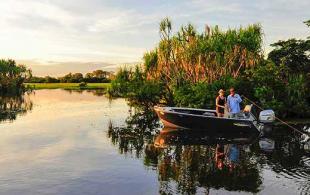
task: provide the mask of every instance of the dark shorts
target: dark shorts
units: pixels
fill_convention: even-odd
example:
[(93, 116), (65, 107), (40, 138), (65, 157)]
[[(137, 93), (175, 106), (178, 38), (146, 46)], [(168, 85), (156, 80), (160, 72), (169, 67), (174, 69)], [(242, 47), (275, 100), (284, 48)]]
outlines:
[(217, 108), (217, 112), (221, 114), (224, 114), (225, 113), (225, 109), (223, 108)]

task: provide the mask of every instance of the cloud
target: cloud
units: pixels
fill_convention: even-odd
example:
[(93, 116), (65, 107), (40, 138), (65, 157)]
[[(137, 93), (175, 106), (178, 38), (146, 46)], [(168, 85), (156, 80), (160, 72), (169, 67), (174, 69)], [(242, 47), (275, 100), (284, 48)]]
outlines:
[(37, 60), (33, 59), (35, 60), (18, 60), (17, 63), (20, 64), (28, 64), (28, 67), (32, 69), (33, 73), (33, 75), (38, 76), (57, 76), (55, 77), (62, 76), (70, 72), (75, 73), (79, 72), (84, 74), (96, 70), (100, 69), (108, 71), (112, 71), (116, 70), (119, 65), (115, 64), (112, 64), (104, 62), (82, 62), (76, 61), (62, 62), (52, 61), (44, 62)]
[(244, 26), (253, 23), (262, 23), (265, 35), (265, 45), (269, 51), (269, 44), (278, 40), (293, 37), (307, 37), (309, 32), (302, 21), (309, 19), (308, 9), (310, 2), (305, 0), (301, 0), (297, 2), (290, 0), (286, 1), (278, 0), (273, 1), (267, 0), (257, 1), (234, 0), (228, 1), (221, 0), (217, 1), (201, 0), (183, 1), (175, 0), (168, 1), (162, 0), (150, 0), (146, 1), (136, 0), (125, 1), (117, 0), (44, 0), (40, 1), (34, 0), (12, 0), (8, 1), (0, 0), (0, 24), (2, 28), (0, 32), (0, 57), (5, 58), (9, 57), (19, 60), (30, 60), (27, 65), (35, 67), (34, 61), (55, 61), (60, 63), (51, 65), (56, 67), (64, 73), (68, 70), (65, 62), (73, 62), (77, 64), (86, 64), (100, 62), (110, 64), (118, 64), (141, 61), (144, 52), (153, 48), (159, 40), (158, 31), (158, 26), (161, 19), (167, 16), (172, 19), (174, 31), (178, 30), (182, 24), (193, 23), (199, 30), (203, 30), (205, 25), (218, 25), (223, 28)]

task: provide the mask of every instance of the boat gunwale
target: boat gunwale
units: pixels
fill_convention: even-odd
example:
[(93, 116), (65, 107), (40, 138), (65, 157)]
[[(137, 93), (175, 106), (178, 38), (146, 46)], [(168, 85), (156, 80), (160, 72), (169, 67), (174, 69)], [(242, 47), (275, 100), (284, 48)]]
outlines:
[(193, 116), (205, 118), (215, 118), (221, 120), (226, 120), (243, 121), (254, 123), (254, 121), (257, 121), (256, 117), (250, 112), (251, 117), (252, 115), (253, 120), (250, 119), (250, 117), (247, 119), (240, 119), (224, 117), (210, 116), (205, 115), (201, 115), (186, 113), (178, 113), (178, 112), (165, 109), (165, 108), (178, 109), (193, 110), (215, 112), (215, 110), (207, 109), (202, 109), (179, 107), (165, 107), (155, 106), (154, 109), (156, 111), (160, 111), (172, 114), (181, 114), (191, 116)]

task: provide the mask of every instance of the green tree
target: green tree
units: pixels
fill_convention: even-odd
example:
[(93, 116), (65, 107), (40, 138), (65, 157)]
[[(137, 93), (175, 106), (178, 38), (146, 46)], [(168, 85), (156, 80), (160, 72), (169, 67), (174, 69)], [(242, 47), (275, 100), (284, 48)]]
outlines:
[(72, 73), (68, 73), (70, 74), (66, 74), (65, 76), (59, 78), (60, 82), (64, 83), (68, 83), (72, 82)]
[[(291, 73), (304, 74), (310, 73), (310, 37), (309, 37), (305, 40), (300, 39), (298, 40), (293, 38), (285, 41), (279, 41), (275, 43), (274, 43), (270, 45), (276, 48), (268, 54), (268, 59), (272, 60), (276, 65), (280, 65), (282, 64), (288, 67), (291, 71)], [(304, 22), (309, 28), (310, 26), (310, 20), (308, 20)]]
[(96, 70), (92, 72), (93, 76), (101, 79), (106, 78), (107, 74), (107, 72), (102, 70)]
[(23, 89), (23, 85), (24, 81), (32, 76), (31, 70), (26, 68), (26, 66), (22, 65), (17, 65), (15, 61), (10, 59), (6, 60), (2, 59), (0, 61), (0, 91), (1, 93), (12, 92), (21, 91), (19, 90)]
[(55, 78), (50, 76), (46, 76), (45, 78), (44, 76), (44, 82), (47, 83), (58, 83), (59, 81), (59, 80)]
[(283, 64), (289, 68), (292, 73), (309, 73), (310, 71), (310, 40), (302, 40), (290, 39), (286, 41), (279, 41), (275, 43), (274, 43), (270, 45), (276, 48), (268, 54), (268, 59), (272, 60), (276, 65), (278, 65)]
[(78, 83), (83, 81), (83, 74), (81, 73), (75, 73), (72, 75), (71, 82)]

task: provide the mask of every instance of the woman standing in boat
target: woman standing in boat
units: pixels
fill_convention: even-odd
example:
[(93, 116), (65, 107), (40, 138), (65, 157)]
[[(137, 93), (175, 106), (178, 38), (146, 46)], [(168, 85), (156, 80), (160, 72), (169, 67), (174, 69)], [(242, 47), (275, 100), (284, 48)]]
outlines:
[(217, 116), (220, 117), (224, 117), (225, 108), (226, 102), (226, 97), (225, 99), (224, 93), (225, 93), (223, 89), (220, 89), (218, 93), (219, 93), (219, 94), (216, 99), (216, 108)]

